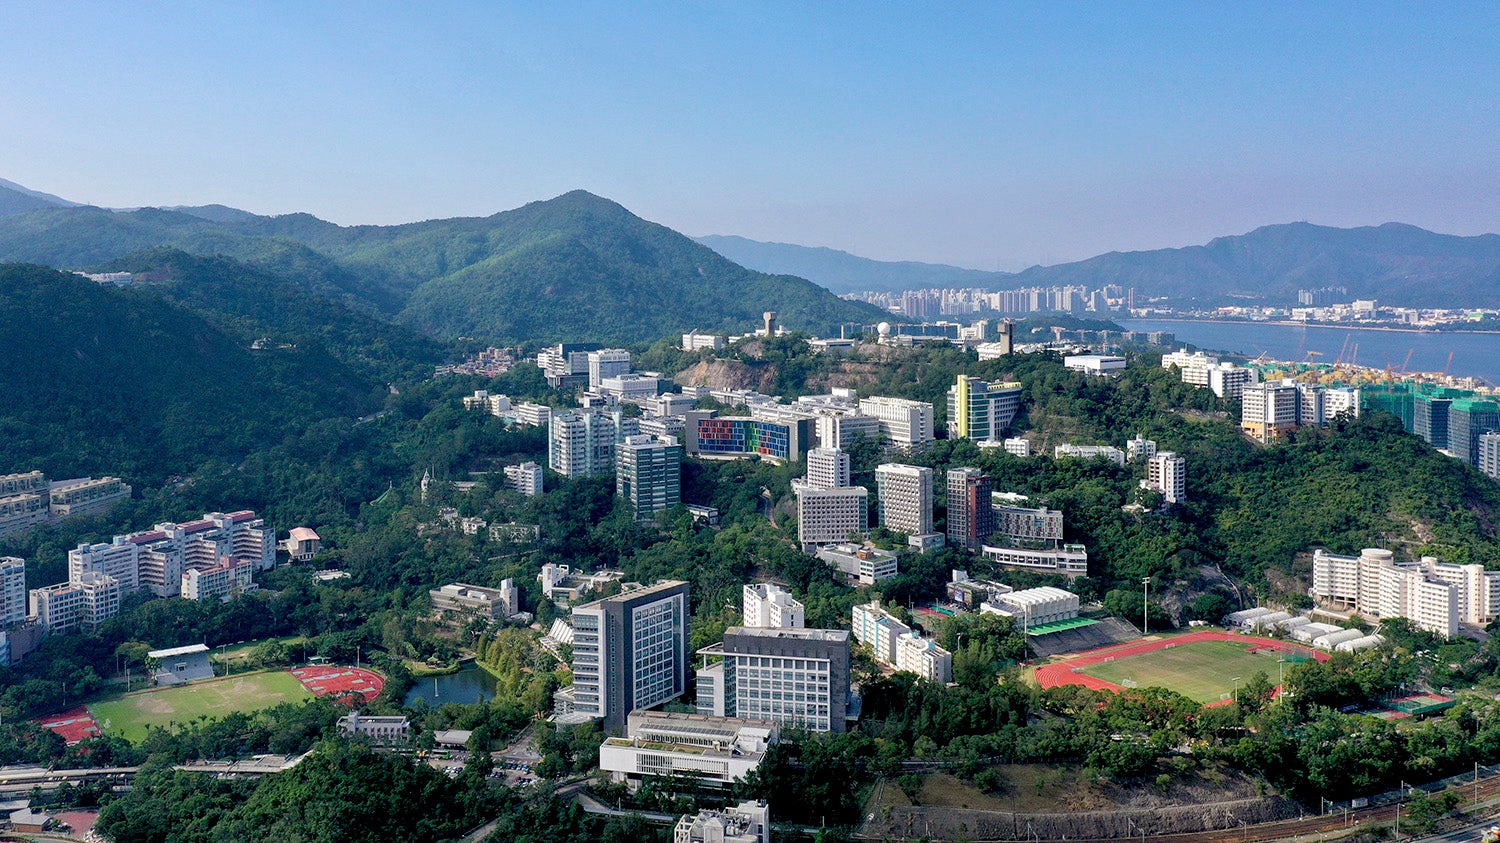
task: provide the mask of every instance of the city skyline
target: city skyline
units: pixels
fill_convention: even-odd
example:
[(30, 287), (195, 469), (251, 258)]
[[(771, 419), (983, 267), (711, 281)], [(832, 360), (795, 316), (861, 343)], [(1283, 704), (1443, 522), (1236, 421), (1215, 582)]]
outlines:
[(1289, 220), (1350, 227), (1396, 220), (1455, 235), (1498, 230), (1500, 122), (1478, 105), (1496, 100), (1495, 10), (1475, 4), (1410, 10), (1394, 5), (1201, 10), (1187, 5), (1135, 8), (972, 6), (922, 14), (896, 9), (577, 6), (544, 12), (459, 4), (438, 15), (389, 7), (365, 14), (341, 5), (135, 11), (63, 3), (9, 8), (1, 106), (17, 118), (0, 159), (0, 177), (70, 199), (110, 207), (221, 203), (268, 215), (304, 211), (346, 225), (490, 214), (582, 187), (678, 230), (838, 248), (871, 258), (935, 261), (993, 270), (1082, 259), (1105, 251), (1184, 246)]

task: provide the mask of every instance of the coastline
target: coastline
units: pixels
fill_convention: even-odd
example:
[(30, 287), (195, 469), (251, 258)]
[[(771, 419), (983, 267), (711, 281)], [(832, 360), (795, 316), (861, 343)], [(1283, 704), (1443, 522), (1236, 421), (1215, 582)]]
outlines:
[(1462, 335), (1500, 335), (1500, 330), (1469, 330), (1461, 329), (1443, 330), (1381, 326), (1358, 326), (1339, 323), (1316, 323), (1281, 320), (1263, 320), (1218, 319), (1207, 317), (1192, 318), (1178, 317), (1133, 317), (1116, 322), (1146, 321), (1203, 324), (1247, 325), (1268, 325), (1304, 328), (1316, 328), (1330, 330), (1363, 331), (1433, 335), (1457, 334)]

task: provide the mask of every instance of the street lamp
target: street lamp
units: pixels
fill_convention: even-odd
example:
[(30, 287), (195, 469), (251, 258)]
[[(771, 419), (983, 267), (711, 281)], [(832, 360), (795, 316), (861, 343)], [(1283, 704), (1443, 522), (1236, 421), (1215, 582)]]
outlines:
[(1143, 591), (1142, 624), (1142, 631), (1143, 635), (1148, 634), (1148, 610), (1149, 590), (1150, 576), (1142, 577)]

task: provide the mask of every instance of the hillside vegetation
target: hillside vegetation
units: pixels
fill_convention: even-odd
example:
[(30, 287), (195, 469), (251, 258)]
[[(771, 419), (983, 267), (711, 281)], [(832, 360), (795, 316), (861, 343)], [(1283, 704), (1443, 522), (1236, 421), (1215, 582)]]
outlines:
[(590, 340), (616, 343), (645, 342), (690, 329), (743, 332), (757, 324), (763, 311), (776, 311), (787, 327), (826, 333), (843, 321), (874, 322), (889, 315), (867, 305), (844, 301), (805, 279), (749, 271), (668, 228), (641, 219), (619, 205), (583, 191), (483, 218), (436, 220), (406, 225), (341, 227), (305, 214), (263, 217), (225, 209), (141, 210), (124, 214), (95, 208), (48, 208), (0, 217), (0, 260), (35, 262), (63, 268), (97, 267), (143, 250), (167, 246), (193, 255), (224, 255), (270, 272), (320, 295), (331, 296), (441, 338), (466, 336), (493, 342)]

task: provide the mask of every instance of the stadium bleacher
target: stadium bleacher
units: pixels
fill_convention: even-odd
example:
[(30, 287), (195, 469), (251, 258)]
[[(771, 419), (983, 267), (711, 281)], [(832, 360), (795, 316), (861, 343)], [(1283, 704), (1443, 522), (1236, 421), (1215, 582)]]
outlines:
[(1120, 618), (1108, 618), (1089, 625), (1071, 628), (1045, 634), (1029, 636), (1028, 640), (1038, 658), (1084, 651), (1126, 642), (1141, 637), (1140, 631), (1130, 623)]

